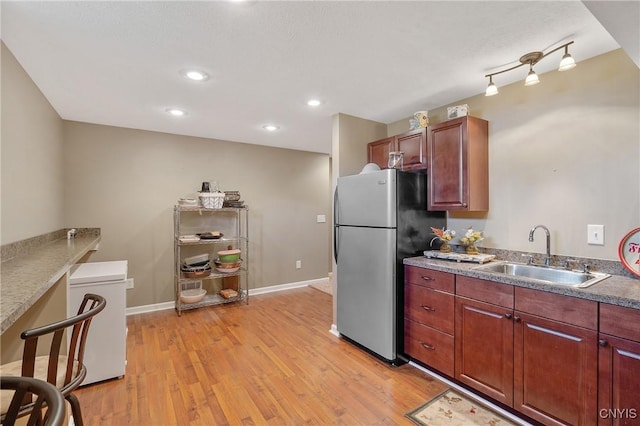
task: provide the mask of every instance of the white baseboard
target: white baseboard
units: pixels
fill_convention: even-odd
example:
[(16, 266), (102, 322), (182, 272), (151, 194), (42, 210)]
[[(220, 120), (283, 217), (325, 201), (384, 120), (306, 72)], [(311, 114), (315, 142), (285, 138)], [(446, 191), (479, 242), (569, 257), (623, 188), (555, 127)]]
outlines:
[(336, 324), (332, 324), (330, 329), (329, 332), (337, 337), (340, 337), (340, 333), (338, 332)]
[[(249, 289), (249, 296), (270, 293), (305, 287), (315, 284), (323, 284), (328, 282), (330, 278), (326, 277), (324, 278), (316, 279), (297, 282), (257, 288), (253, 289)], [(126, 309), (126, 316), (132, 315), (152, 312), (171, 309), (175, 309), (175, 304), (174, 300), (169, 302), (164, 302), (155, 304), (132, 307)]]
[(315, 284), (321, 284), (328, 283), (328, 278), (327, 277), (323, 278), (284, 284), (257, 288), (249, 290), (249, 296), (254, 295), (263, 294), (298, 288), (305, 287)]
[(132, 315), (152, 312), (170, 309), (175, 309), (175, 301), (166, 302), (155, 304), (138, 306), (129, 308), (126, 309), (126, 316)]

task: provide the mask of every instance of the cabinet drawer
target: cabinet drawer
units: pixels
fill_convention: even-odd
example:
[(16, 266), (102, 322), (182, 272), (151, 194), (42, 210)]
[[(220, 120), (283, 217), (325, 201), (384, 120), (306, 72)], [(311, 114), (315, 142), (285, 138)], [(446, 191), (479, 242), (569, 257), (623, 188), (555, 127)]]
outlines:
[(475, 278), (463, 276), (458, 276), (456, 282), (456, 294), (458, 295), (477, 300), (512, 309), (514, 305), (514, 286)]
[(449, 376), (453, 376), (454, 372), (454, 337), (434, 329), (407, 319), (405, 322), (405, 352), (413, 358), (421, 362), (430, 367), (432, 367)]
[(600, 332), (620, 337), (638, 342), (640, 342), (640, 310), (601, 303), (600, 306)]
[(597, 330), (598, 316), (598, 303), (593, 301), (535, 290), (519, 287), (515, 287), (515, 310), (527, 313), (593, 330)]
[(453, 274), (413, 266), (405, 265), (405, 282), (427, 287), (434, 289), (453, 293), (455, 286), (455, 275)]
[(405, 286), (405, 316), (412, 320), (432, 327), (449, 334), (454, 334), (454, 296), (450, 294), (417, 285), (407, 283)]

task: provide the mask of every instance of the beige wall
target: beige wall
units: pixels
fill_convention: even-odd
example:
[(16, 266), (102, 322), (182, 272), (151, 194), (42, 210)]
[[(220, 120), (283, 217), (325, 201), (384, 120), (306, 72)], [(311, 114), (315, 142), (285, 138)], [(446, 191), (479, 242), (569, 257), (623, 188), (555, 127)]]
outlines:
[[(545, 224), (552, 232), (552, 253), (572, 256), (616, 260), (618, 243), (624, 234), (640, 224), (640, 73), (638, 68), (621, 49), (579, 63), (575, 69), (567, 72), (550, 72), (540, 76), (541, 84), (525, 88), (521, 82), (499, 88), (498, 96), (486, 97), (482, 94), (455, 102), (429, 111), (431, 125), (446, 120), (446, 106), (468, 103), (471, 115), (489, 120), (490, 211), (482, 214), (449, 214), (448, 226), (461, 233), (470, 226), (484, 231), (486, 238), (483, 244), (488, 247), (539, 253), (544, 251), (544, 236), (539, 234), (533, 244), (528, 241), (529, 230), (536, 224)], [(605, 246), (587, 245), (587, 224), (601, 224), (605, 226)], [(391, 135), (408, 130), (408, 118), (389, 125)]]
[[(28, 330), (58, 321), (64, 320), (67, 316), (67, 276), (66, 274), (50, 288), (23, 314), (7, 329), (2, 334), (0, 340), (1, 353), (0, 360), (2, 364), (18, 360), (22, 358), (24, 348), (23, 341), (20, 337), (22, 332)], [(38, 355), (47, 355), (52, 337), (48, 336), (39, 340), (38, 349), (37, 351)]]
[[(77, 227), (99, 226), (102, 230), (100, 250), (92, 256), (92, 261), (125, 259), (129, 261), (129, 274), (135, 281), (135, 288), (128, 291), (128, 307), (173, 301), (173, 207), (179, 198), (195, 194), (203, 181), (218, 181), (221, 190), (238, 190), (249, 207), (250, 269), (250, 289), (327, 277), (329, 223), (315, 223), (318, 213), (330, 217), (329, 184), (329, 156), (323, 154), (167, 134), (66, 121), (64, 125), (65, 153), (65, 217), (68, 224)], [(302, 269), (295, 269), (296, 260), (302, 260)]]
[(2, 245), (54, 231), (64, 227), (63, 208), (63, 190), (62, 120), (4, 44), (0, 42), (1, 48), (1, 202), (1, 241)]
[[(60, 118), (8, 50), (2, 44), (2, 245), (67, 227), (99, 227), (103, 229), (100, 250), (91, 257), (91, 261), (129, 259), (129, 275), (135, 279), (135, 288), (127, 292), (127, 306), (131, 307), (173, 301), (173, 206), (179, 198), (195, 194), (203, 181), (218, 181), (222, 190), (239, 190), (250, 209), (250, 289), (327, 278), (329, 260), (330, 210), (329, 157), (324, 154), (181, 136), (65, 121)], [(318, 214), (327, 215), (327, 223), (315, 223)], [(296, 260), (302, 260), (302, 269), (295, 269)]]
[(334, 117), (334, 126), (337, 126), (337, 141), (334, 137), (332, 148), (333, 158), (333, 170), (337, 171), (337, 176), (345, 176), (359, 173), (367, 162), (367, 144), (372, 141), (378, 140), (386, 137), (386, 125), (381, 123), (340, 113)]

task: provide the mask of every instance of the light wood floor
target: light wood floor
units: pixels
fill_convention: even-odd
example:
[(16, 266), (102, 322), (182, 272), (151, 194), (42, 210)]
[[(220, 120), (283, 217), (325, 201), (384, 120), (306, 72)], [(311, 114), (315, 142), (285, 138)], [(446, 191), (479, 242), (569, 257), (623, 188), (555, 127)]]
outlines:
[(250, 303), (208, 307), (184, 312), (180, 318), (173, 310), (128, 316), (127, 368), (125, 377), (82, 387), (76, 393), (81, 403), (85, 425), (298, 425), (302, 424), (387, 425), (413, 425), (404, 414), (444, 390), (446, 386), (411, 366), (391, 367), (351, 344), (329, 333), (332, 317), (332, 300), (330, 295), (312, 288), (304, 288), (250, 297)]

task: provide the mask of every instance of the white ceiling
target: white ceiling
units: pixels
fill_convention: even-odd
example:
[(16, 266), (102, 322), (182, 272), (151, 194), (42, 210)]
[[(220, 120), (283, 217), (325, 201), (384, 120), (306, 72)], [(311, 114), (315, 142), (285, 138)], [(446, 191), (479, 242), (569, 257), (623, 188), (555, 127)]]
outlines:
[[(1, 2), (1, 38), (63, 119), (326, 153), (331, 151), (331, 116), (339, 112), (386, 123), (403, 119), (418, 110), (430, 110), (483, 92), (488, 82), (484, 75), (517, 63), (519, 57), (530, 51), (547, 50), (575, 39), (570, 51), (578, 62), (620, 47), (581, 1), (468, 1), (366, 1), (336, 2), (314, 1), (286, 2), (259, 1), (141, 2), (95, 2), (91, 1), (23, 2)], [(197, 83), (185, 80), (179, 71), (193, 66), (211, 74), (206, 82)], [(498, 86), (524, 79), (527, 69), (523, 67), (493, 79)], [(560, 50), (535, 66), (539, 74), (556, 68), (562, 54)], [(164, 112), (169, 106), (187, 109), (189, 115), (177, 119)], [(279, 132), (269, 133), (261, 128), (266, 122), (280, 125)], [(320, 98), (324, 103), (315, 109), (305, 105), (308, 98)]]

